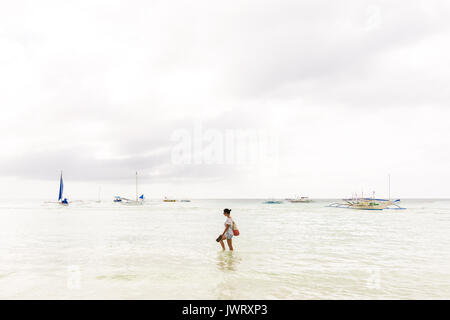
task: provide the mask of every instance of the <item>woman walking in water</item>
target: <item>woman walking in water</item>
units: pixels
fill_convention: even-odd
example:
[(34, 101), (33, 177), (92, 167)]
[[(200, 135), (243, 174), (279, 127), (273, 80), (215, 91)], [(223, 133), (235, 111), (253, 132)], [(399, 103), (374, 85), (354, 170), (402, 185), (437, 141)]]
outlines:
[(220, 243), (222, 247), (223, 250), (225, 250), (224, 240), (226, 239), (230, 251), (233, 251), (232, 241), (233, 233), (233, 223), (234, 223), (230, 215), (231, 211), (231, 209), (224, 209), (223, 213), (227, 218), (224, 225), (225, 225), (225, 229), (221, 236)]

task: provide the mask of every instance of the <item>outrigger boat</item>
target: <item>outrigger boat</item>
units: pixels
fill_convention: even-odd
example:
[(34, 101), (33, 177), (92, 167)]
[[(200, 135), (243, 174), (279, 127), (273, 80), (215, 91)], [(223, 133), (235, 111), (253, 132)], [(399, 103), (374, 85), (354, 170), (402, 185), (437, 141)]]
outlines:
[(163, 200), (163, 202), (175, 202), (178, 200), (172, 199), (168, 199), (166, 196)]
[(297, 197), (299, 198), (289, 199), (288, 200), (289, 202), (294, 203), (308, 203), (313, 201), (307, 197)]
[(395, 209), (399, 210), (400, 209), (406, 209), (399, 206), (400, 199), (392, 200), (391, 201), (390, 174), (388, 176), (389, 185), (388, 189), (389, 199), (381, 199), (375, 198), (375, 192), (373, 192), (372, 198), (364, 198), (363, 193), (359, 199), (356, 193), (351, 199), (343, 199), (344, 203), (333, 203), (327, 206), (329, 207), (340, 208), (345, 208), (361, 210), (374, 210)]
[(333, 203), (327, 206), (329, 207), (354, 209), (363, 210), (372, 210), (395, 209), (406, 209), (399, 206), (400, 199), (394, 200), (381, 199), (371, 198), (354, 198), (350, 199), (343, 199), (344, 203)]

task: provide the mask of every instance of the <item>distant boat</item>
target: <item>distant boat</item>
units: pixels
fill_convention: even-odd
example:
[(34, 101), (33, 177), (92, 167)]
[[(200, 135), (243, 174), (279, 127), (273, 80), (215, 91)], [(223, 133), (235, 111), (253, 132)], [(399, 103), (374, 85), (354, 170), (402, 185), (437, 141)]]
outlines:
[(382, 199), (378, 199), (374, 198), (359, 198), (343, 199), (344, 203), (333, 203), (327, 206), (338, 208), (345, 208), (361, 210), (373, 210), (396, 209), (405, 209), (399, 206), (400, 199), (394, 200)]
[(119, 203), (122, 202), (122, 198), (119, 196), (115, 196), (113, 200), (113, 202)]
[(58, 202), (62, 205), (68, 205), (69, 203), (67, 199), (63, 197), (63, 179), (62, 172), (61, 170), (60, 181), (59, 194), (58, 198)]
[(180, 202), (190, 202), (192, 201), (187, 199), (184, 199), (180, 200)]
[(175, 202), (178, 200), (172, 199), (168, 199), (166, 196), (163, 200), (163, 202)]
[(390, 189), (390, 174), (389, 177), (389, 199), (385, 199), (375, 198), (375, 191), (371, 198), (365, 198), (362, 193), (360, 199), (356, 194), (352, 195), (352, 198), (347, 199), (343, 199), (344, 203), (333, 203), (327, 206), (329, 207), (340, 208), (346, 208), (360, 210), (373, 210), (396, 209), (406, 209), (399, 206), (400, 199), (395, 200), (391, 200)]
[(138, 194), (138, 172), (136, 172), (136, 196), (135, 200), (128, 199), (123, 197), (117, 196), (114, 197), (113, 202), (120, 203), (128, 205), (142, 205), (144, 201), (144, 196), (142, 193), (139, 197)]
[(265, 204), (280, 204), (284, 202), (280, 200), (268, 200), (263, 202)]
[(290, 201), (292, 203), (308, 203), (313, 201), (307, 197), (299, 197), (297, 198), (287, 200)]

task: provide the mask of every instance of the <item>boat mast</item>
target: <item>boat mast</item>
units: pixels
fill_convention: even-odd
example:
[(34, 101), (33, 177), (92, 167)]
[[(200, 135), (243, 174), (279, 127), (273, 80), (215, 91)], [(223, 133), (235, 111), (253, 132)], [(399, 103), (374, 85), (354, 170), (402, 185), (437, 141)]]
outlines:
[(388, 174), (388, 200), (390, 200), (390, 174)]

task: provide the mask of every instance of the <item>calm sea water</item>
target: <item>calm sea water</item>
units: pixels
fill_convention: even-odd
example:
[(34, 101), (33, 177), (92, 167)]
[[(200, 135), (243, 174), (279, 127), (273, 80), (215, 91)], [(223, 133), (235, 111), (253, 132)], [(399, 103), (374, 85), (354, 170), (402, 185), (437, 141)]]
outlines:
[[(374, 212), (324, 207), (332, 200), (322, 200), (307, 204), (263, 204), (261, 200), (194, 200), (189, 203), (162, 203), (155, 200), (139, 207), (124, 206), (110, 202), (74, 202), (68, 208), (45, 202), (16, 203), (0, 202), (0, 298), (7, 299), (29, 298), (50, 299), (311, 299), (374, 299), (397, 298), (401, 299), (450, 298), (450, 200), (411, 200), (401, 201), (408, 210), (391, 210)], [(233, 208), (232, 215), (242, 234), (234, 239), (235, 252), (222, 252), (215, 239), (223, 230), (224, 217), (222, 211), (224, 207)]]

